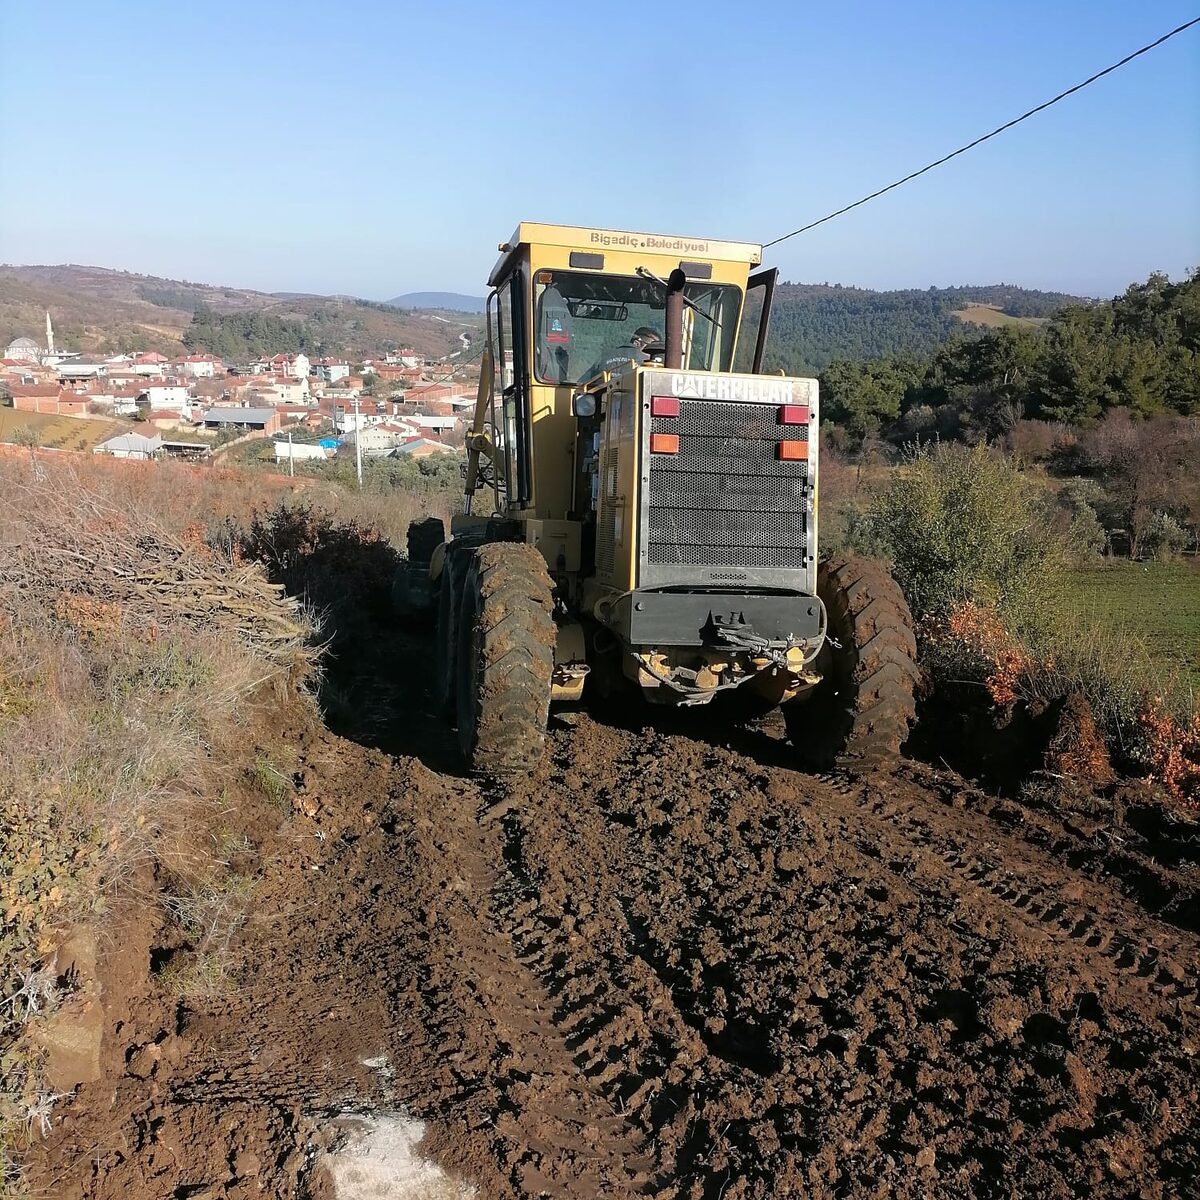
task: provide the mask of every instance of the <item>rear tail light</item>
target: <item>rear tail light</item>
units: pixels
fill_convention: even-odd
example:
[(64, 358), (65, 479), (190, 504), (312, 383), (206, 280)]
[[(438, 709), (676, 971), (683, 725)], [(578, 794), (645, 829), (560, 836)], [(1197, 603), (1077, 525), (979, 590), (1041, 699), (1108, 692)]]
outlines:
[(656, 417), (678, 417), (680, 413), (680, 402), (678, 398), (665, 396), (653, 396), (651, 400), (651, 416)]
[(808, 445), (806, 441), (790, 440), (785, 440), (777, 443), (777, 459), (783, 461), (802, 461), (807, 459), (808, 451)]
[(651, 433), (649, 446), (651, 453), (675, 454), (679, 452), (679, 438), (678, 434), (660, 433)]
[(809, 423), (810, 417), (810, 410), (808, 405), (782, 405), (778, 411), (778, 423), (782, 425), (805, 425)]

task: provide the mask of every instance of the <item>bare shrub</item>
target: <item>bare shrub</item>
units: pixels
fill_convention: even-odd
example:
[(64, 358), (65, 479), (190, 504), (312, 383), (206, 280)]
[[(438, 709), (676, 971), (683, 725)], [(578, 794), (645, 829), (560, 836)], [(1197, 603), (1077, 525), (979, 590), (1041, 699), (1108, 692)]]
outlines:
[(303, 597), (307, 605), (320, 616), (323, 637), (342, 639), (390, 617), (391, 584), (401, 559), (396, 547), (374, 528), (355, 521), (339, 522), (329, 513), (309, 504), (281, 505), (265, 513), (256, 513), (238, 539), (239, 553), (264, 565), (272, 580), (285, 587), (290, 594)]
[(1029, 419), (1022, 419), (1015, 422), (1005, 435), (1002, 443), (1006, 449), (1020, 460), (1030, 463), (1042, 463), (1061, 453), (1075, 442), (1075, 434), (1071, 427), (1063, 423)]

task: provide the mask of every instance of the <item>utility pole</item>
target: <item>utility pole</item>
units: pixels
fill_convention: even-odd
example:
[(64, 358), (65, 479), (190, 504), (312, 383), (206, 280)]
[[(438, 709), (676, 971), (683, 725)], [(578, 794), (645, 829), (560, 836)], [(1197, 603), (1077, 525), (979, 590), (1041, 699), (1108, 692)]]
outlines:
[(363, 478), (362, 469), (361, 432), (360, 400), (357, 393), (353, 398), (355, 421), (356, 466), (358, 486), (361, 491)]
[(293, 451), (292, 432), (289, 428), (288, 433), (288, 450), (289, 472), (289, 477), (294, 477), (294, 462)]

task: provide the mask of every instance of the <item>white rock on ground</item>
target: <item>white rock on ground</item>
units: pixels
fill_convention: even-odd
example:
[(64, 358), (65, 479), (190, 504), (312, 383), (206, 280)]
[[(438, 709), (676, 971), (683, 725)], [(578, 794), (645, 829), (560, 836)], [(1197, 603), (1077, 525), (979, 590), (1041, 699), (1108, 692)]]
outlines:
[(336, 1200), (473, 1200), (477, 1193), (475, 1188), (451, 1179), (439, 1165), (419, 1155), (418, 1148), (425, 1134), (425, 1124), (402, 1113), (378, 1113), (369, 1115), (346, 1114), (334, 1122), (339, 1134), (335, 1142), (336, 1149), (322, 1154), (316, 1165), (328, 1173)]

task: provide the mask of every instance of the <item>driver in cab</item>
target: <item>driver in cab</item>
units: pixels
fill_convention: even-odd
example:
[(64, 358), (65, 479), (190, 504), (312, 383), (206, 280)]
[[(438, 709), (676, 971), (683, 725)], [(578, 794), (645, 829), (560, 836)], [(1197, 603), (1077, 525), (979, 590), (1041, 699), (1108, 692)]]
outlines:
[(588, 377), (593, 377), (605, 371), (616, 372), (625, 368), (630, 361), (640, 364), (646, 361), (648, 357), (647, 348), (662, 342), (662, 335), (652, 328), (644, 326), (635, 330), (628, 338), (626, 342), (606, 354), (593, 368)]

